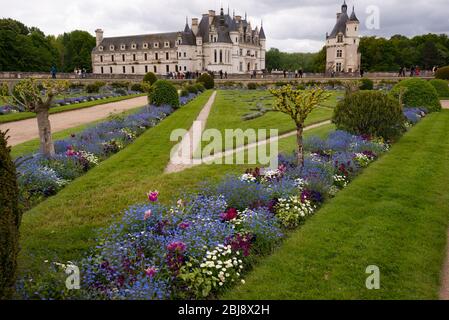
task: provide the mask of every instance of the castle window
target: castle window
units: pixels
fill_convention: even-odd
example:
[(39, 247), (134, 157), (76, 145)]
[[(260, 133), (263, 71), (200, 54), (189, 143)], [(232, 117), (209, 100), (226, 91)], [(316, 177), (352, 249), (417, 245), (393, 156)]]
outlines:
[(167, 73), (170, 72), (170, 66), (168, 65), (166, 65), (166, 71)]
[(159, 60), (159, 54), (157, 53), (155, 53), (155, 59), (158, 60)]
[(342, 58), (343, 56), (343, 51), (341, 50), (337, 50), (337, 58)]
[(153, 44), (154, 48), (159, 48), (159, 43), (157, 42)]
[(123, 73), (126, 74), (126, 68), (127, 67), (123, 66)]
[(169, 48), (170, 47), (170, 43), (169, 42), (165, 42), (165, 44), (164, 44), (166, 48)]
[(132, 49), (136, 49), (137, 47), (137, 45), (136, 44), (132, 44)]
[(258, 58), (258, 51), (255, 51), (255, 57)]
[(126, 58), (124, 54), (122, 56), (122, 60), (124, 63), (126, 59), (124, 58)]
[(187, 57), (187, 53), (185, 51), (184, 53), (184, 57), (186, 58)]
[(136, 61), (136, 54), (133, 54), (133, 61)]
[(148, 73), (148, 66), (145, 66), (145, 73)]
[(148, 43), (144, 43), (143, 46), (144, 49), (148, 49)]
[(153, 67), (154, 73), (157, 73), (157, 66), (155, 66)]
[(357, 26), (355, 26), (355, 31), (357, 31)]
[(221, 49), (220, 52), (220, 63), (223, 63), (223, 53)]
[(122, 44), (121, 46), (121, 50), (125, 50), (126, 49), (126, 45)]
[(100, 62), (103, 62), (103, 56), (101, 54), (100, 58)]
[(147, 61), (148, 59), (148, 55), (146, 52), (144, 55), (144, 60)]
[(337, 40), (338, 43), (342, 43), (343, 41), (343, 35), (338, 35)]
[(214, 62), (217, 63), (217, 50), (214, 50)]
[(115, 60), (115, 56), (113, 55), (111, 55), (111, 61), (114, 62)]
[(113, 68), (111, 66), (110, 68), (110, 72), (112, 75), (113, 71)]
[(115, 49), (114, 45), (111, 45), (110, 48), (111, 51), (114, 51)]
[(103, 46), (99, 46), (98, 50), (99, 48), (99, 51), (103, 51), (104, 47), (103, 49)]
[(167, 60), (171, 59), (169, 57), (169, 53), (167, 51), (166, 56), (166, 60)]
[(104, 68), (102, 66), (101, 68), (101, 74), (105, 73), (104, 72)]
[(336, 66), (336, 72), (341, 72), (342, 70), (342, 63), (337, 63)]
[(133, 74), (134, 72), (135, 74), (135, 67), (133, 65), (131, 69)]

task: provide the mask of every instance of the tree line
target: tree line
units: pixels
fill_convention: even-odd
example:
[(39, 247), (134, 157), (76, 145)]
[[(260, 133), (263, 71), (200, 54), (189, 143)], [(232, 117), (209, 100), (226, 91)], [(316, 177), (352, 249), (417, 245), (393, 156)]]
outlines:
[[(361, 40), (359, 50), (362, 56), (362, 69), (369, 72), (391, 71), (398, 72), (402, 66), (408, 68), (418, 65), (421, 69), (430, 70), (435, 66), (445, 66), (449, 65), (449, 37), (445, 34), (428, 34), (410, 38), (400, 35), (395, 35), (389, 39), (377, 37), (362, 37)], [(266, 59), (267, 70), (289, 70), (291, 71), (303, 69), (304, 72), (317, 72), (321, 73), (325, 71), (326, 63), (326, 50), (324, 46), (321, 51), (317, 53), (291, 53), (281, 52), (274, 47), (267, 52)]]
[(33, 27), (29, 27), (18, 21), (11, 19), (0, 19), (0, 71), (44, 72), (49, 72), (53, 66), (60, 72), (73, 72), (75, 68), (85, 68), (88, 72), (92, 70), (91, 53), (96, 44), (95, 38), (87, 32), (77, 30), (57, 36), (49, 35), (45, 35), (40, 29)]

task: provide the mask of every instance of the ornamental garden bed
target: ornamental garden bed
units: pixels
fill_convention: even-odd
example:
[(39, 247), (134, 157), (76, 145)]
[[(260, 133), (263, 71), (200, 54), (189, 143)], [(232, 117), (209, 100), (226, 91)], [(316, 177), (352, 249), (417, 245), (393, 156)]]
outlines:
[[(82, 261), (74, 262), (82, 268), (84, 288), (77, 293), (80, 297), (98, 299), (192, 299), (215, 298), (237, 283), (244, 283), (244, 275), (260, 257), (271, 253), (291, 231), (303, 224), (314, 214), (326, 200), (333, 197), (367, 166), (390, 148), (385, 142), (338, 131), (329, 135), (327, 139), (312, 138), (307, 140), (305, 148), (309, 151), (303, 171), (294, 164), (294, 157), (289, 155), (280, 157), (281, 165), (277, 170), (256, 169), (239, 176), (229, 176), (218, 184), (204, 185), (196, 194), (185, 194), (176, 203), (165, 205), (158, 202), (159, 193), (155, 191), (148, 193), (148, 203), (130, 207), (119, 221), (103, 231), (97, 242), (98, 246)], [(417, 109), (411, 123), (426, 115), (423, 110)]]

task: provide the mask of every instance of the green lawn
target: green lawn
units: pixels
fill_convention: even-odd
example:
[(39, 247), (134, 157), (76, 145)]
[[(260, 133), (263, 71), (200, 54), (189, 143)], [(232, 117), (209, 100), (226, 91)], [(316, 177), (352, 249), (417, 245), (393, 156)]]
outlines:
[[(146, 95), (144, 93), (139, 95), (133, 95), (117, 97), (113, 97), (101, 100), (92, 101), (76, 104), (72, 104), (67, 106), (63, 106), (51, 108), (49, 113), (53, 114), (76, 110), (80, 109), (89, 108), (94, 106), (126, 100)], [(4, 115), (0, 115), (0, 123), (5, 123), (17, 121), (34, 118), (36, 117), (36, 114), (31, 112), (20, 112), (22, 113), (17, 113)]]
[[(328, 203), (300, 229), (292, 234), (274, 254), (262, 260), (247, 277), (247, 284), (239, 286), (221, 298), (228, 299), (437, 299), (440, 283), (440, 275), (445, 255), (446, 240), (449, 223), (449, 193), (447, 188), (449, 181), (449, 110), (429, 116), (409, 132), (393, 147), (391, 151), (371, 166), (334, 199)], [(365, 284), (367, 277), (366, 268), (371, 265), (379, 266), (381, 274), (381, 290), (367, 290)]]
[[(292, 119), (288, 115), (278, 112), (268, 112), (262, 116), (252, 120), (245, 121), (241, 118), (246, 114), (253, 113), (252, 109), (261, 106), (266, 109), (272, 109), (274, 102), (274, 97), (267, 91), (233, 90), (218, 91), (215, 105), (211, 112), (206, 125), (206, 129), (218, 129), (224, 137), (225, 129), (240, 129), (244, 130), (251, 129), (278, 129), (280, 134), (295, 130), (295, 125)], [(313, 111), (307, 120), (305, 125), (309, 125), (328, 120), (332, 117), (333, 112), (338, 96), (343, 94), (340, 92), (332, 92), (328, 101), (320, 107)], [(247, 143), (255, 142), (251, 139), (244, 142)], [(204, 141), (203, 146), (208, 145)], [(235, 145), (240, 147), (240, 144)]]

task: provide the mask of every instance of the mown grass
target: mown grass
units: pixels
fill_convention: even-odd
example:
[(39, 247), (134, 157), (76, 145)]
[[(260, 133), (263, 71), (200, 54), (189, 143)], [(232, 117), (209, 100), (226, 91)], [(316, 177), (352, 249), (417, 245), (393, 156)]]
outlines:
[[(257, 112), (251, 109), (261, 106), (266, 109), (272, 109), (274, 102), (274, 97), (267, 91), (234, 90), (218, 91), (215, 105), (211, 112), (206, 125), (206, 129), (218, 129), (221, 133), (224, 139), (226, 129), (241, 129), (245, 131), (248, 129), (278, 129), (280, 134), (295, 130), (295, 125), (292, 119), (288, 115), (278, 112), (268, 112), (262, 116), (255, 119), (244, 121), (243, 118), (244, 115)], [(339, 92), (332, 92), (329, 100), (312, 112), (306, 122), (306, 126), (328, 120), (332, 117), (333, 109), (337, 102), (337, 97), (343, 94)], [(246, 139), (245, 144), (255, 142), (254, 139)], [(235, 146), (239, 146), (242, 144), (237, 142)], [(207, 145), (207, 142), (203, 142), (203, 146)], [(223, 150), (226, 149), (223, 142)]]
[[(134, 98), (146, 95), (144, 93), (139, 95), (131, 95), (119, 97), (113, 97), (102, 100), (91, 101), (77, 104), (73, 104), (66, 106), (55, 107), (50, 109), (49, 113), (54, 114), (82, 109), (88, 108), (109, 103), (117, 102)], [(0, 115), (0, 123), (6, 123), (35, 118), (37, 114), (30, 112), (23, 112), (17, 113), (4, 115)]]
[[(446, 189), (449, 184), (449, 110), (429, 116), (409, 132), (393, 147), (391, 151), (371, 166), (334, 199), (328, 203), (300, 229), (292, 234), (274, 254), (262, 260), (248, 276), (246, 285), (242, 285), (224, 295), (223, 299), (387, 299), (437, 299), (440, 285), (440, 276), (445, 254), (446, 239), (449, 222), (449, 194)], [(366, 268), (371, 265), (379, 266), (381, 274), (381, 290), (366, 290)]]

